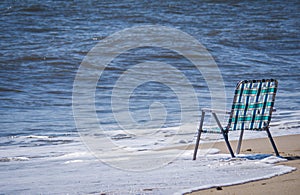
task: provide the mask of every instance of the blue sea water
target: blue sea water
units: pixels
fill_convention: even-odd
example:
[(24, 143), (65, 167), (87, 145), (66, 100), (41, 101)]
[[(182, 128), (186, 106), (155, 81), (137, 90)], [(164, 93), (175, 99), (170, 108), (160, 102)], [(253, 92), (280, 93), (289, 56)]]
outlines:
[[(296, 112), (300, 110), (299, 101), (299, 76), (300, 72), (299, 59), (300, 44), (299, 33), (299, 1), (284, 2), (278, 1), (271, 3), (264, 1), (247, 2), (225, 1), (194, 1), (179, 2), (175, 1), (162, 2), (158, 1), (149, 2), (137, 1), (123, 2), (65, 1), (2, 1), (0, 6), (1, 12), (1, 56), (0, 60), (1, 102), (1, 136), (26, 134), (63, 133), (76, 132), (72, 112), (72, 89), (77, 69), (87, 53), (100, 41), (115, 32), (135, 26), (144, 25), (162, 25), (178, 29), (191, 35), (204, 45), (212, 55), (220, 68), (225, 84), (228, 98), (230, 97), (237, 82), (244, 79), (274, 78), (279, 80), (279, 91), (277, 96), (276, 105), (280, 110)], [(136, 63), (143, 60), (156, 59), (168, 63), (174, 62), (178, 64), (185, 62), (174, 54), (158, 51), (154, 54), (150, 50), (138, 55), (140, 59), (123, 56), (125, 63), (116, 63), (117, 68), (106, 72), (107, 76), (105, 86), (114, 83), (126, 67), (126, 63)], [(204, 94), (208, 92), (201, 74), (196, 74), (193, 68), (187, 66), (189, 79), (194, 79), (193, 83), (199, 94)], [(165, 91), (163, 86), (152, 86), (153, 92)], [(200, 101), (209, 103), (209, 97), (204, 95)], [(110, 96), (99, 103), (106, 104)], [(168, 101), (168, 99), (161, 98), (156, 96), (159, 101)], [(106, 124), (114, 121), (102, 120)], [(169, 99), (174, 99), (171, 94)]]
[[(198, 1), (98, 1), (38, 1), (34, 0), (22, 1), (5, 0), (0, 2), (0, 134), (1, 159), (0, 163), (10, 161), (3, 151), (10, 150), (18, 157), (18, 148), (29, 148), (29, 151), (36, 147), (72, 144), (79, 142), (72, 109), (72, 97), (73, 83), (78, 69), (85, 56), (99, 42), (112, 34), (127, 28), (145, 25), (159, 25), (177, 29), (189, 34), (205, 46), (215, 60), (221, 72), (225, 85), (228, 104), (236, 84), (239, 80), (250, 79), (273, 78), (279, 80), (279, 87), (276, 99), (277, 112), (274, 120), (290, 128), (299, 128), (300, 106), (299, 98), (300, 94), (300, 2), (296, 0), (288, 1)], [(127, 55), (121, 55), (110, 69), (106, 69), (96, 91), (96, 108), (99, 121), (106, 131), (119, 129), (110, 106), (111, 91), (115, 82), (130, 65), (150, 60), (173, 64), (177, 68), (184, 66), (182, 71), (193, 84), (201, 105), (210, 105), (209, 90), (202, 75), (182, 57), (173, 52), (155, 48), (142, 48)], [(154, 101), (164, 104), (168, 113), (166, 127), (180, 124), (180, 107), (175, 93), (166, 86), (159, 83), (150, 82), (135, 89), (130, 100), (131, 112), (136, 121), (143, 123), (149, 119), (148, 108)], [(199, 116), (191, 116), (196, 123)]]

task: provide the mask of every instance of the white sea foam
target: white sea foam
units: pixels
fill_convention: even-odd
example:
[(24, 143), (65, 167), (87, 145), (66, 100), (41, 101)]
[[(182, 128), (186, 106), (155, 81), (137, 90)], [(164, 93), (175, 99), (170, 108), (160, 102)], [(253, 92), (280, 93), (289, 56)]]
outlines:
[[(174, 148), (194, 143), (196, 133), (195, 124), (186, 127), (186, 132), (176, 136), (177, 128), (168, 128), (156, 131), (152, 130), (126, 132), (119, 131), (109, 132), (105, 135), (99, 134), (99, 142), (107, 139), (115, 144), (115, 148), (106, 148), (102, 157), (107, 160), (97, 159), (77, 137), (37, 137), (31, 136), (30, 140), (74, 140), (63, 144), (53, 144), (37, 146), (23, 147), (16, 145), (6, 145), (1, 148), (0, 164), (6, 166), (0, 166), (0, 191), (9, 194), (13, 194), (17, 192), (29, 193), (46, 193), (50, 191), (54, 194), (71, 193), (79, 193), (83, 194), (94, 193), (119, 194), (180, 194), (210, 187), (230, 185), (268, 178), (293, 171), (296, 168), (273, 164), (286, 160), (267, 154), (240, 155), (236, 158), (230, 158), (230, 154), (220, 154), (218, 149), (214, 148), (199, 150), (197, 161), (192, 161), (193, 150), (179, 150)], [(288, 128), (283, 130), (274, 125), (271, 130), (272, 134), (276, 136), (300, 133), (298, 128)], [(204, 134), (201, 143), (221, 141), (222, 135)], [(245, 138), (254, 138), (267, 137), (266, 132), (246, 131)], [(9, 140), (28, 143), (28, 137), (14, 137)], [(238, 139), (239, 132), (230, 132), (229, 136), (231, 140)], [(121, 168), (127, 164), (131, 170), (127, 171)], [(184, 144), (182, 140), (187, 140)]]
[(52, 138), (50, 136), (46, 136), (34, 135), (28, 135), (30, 136), (26, 136), (26, 138), (31, 139), (44, 139), (44, 140)]
[(15, 161), (28, 161), (29, 159), (30, 158), (19, 156), (17, 157), (6, 157), (0, 158), (0, 162), (4, 162)]
[[(167, 164), (159, 166), (155, 169), (144, 171), (127, 171), (115, 168), (98, 160), (80, 144), (71, 144), (64, 147), (64, 155), (60, 155), (44, 157), (38, 156), (26, 161), (7, 161), (0, 162), (6, 165), (10, 165), (11, 169), (8, 175), (5, 166), (0, 166), (0, 191), (8, 193), (21, 192), (26, 193), (46, 193), (50, 192), (54, 194), (71, 193), (80, 193), (84, 194), (93, 193), (120, 194), (180, 194), (191, 191), (201, 189), (217, 186), (223, 186), (267, 178), (293, 171), (295, 168), (273, 164), (283, 159), (266, 154), (239, 155), (237, 158), (230, 158), (230, 154), (220, 154), (218, 149), (212, 148), (206, 151), (202, 150), (199, 154), (196, 161), (191, 160), (192, 156), (192, 150), (180, 151), (177, 149), (171, 149), (149, 153), (149, 151), (133, 151), (132, 154), (136, 154), (145, 157), (146, 161), (132, 161), (127, 157), (121, 154), (118, 150), (114, 151), (111, 157), (116, 161), (133, 164), (137, 167), (143, 168), (147, 162), (147, 158), (151, 157), (154, 161), (159, 163), (161, 159), (174, 155), (182, 154)], [(37, 147), (31, 149), (38, 150), (35, 154), (50, 153), (62, 147), (60, 146), (53, 146), (49, 147)]]

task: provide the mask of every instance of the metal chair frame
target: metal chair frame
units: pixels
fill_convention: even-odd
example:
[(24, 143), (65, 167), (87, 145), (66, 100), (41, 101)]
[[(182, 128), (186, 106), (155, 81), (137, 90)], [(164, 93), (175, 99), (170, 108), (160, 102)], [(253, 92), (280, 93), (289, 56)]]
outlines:
[(197, 152), (199, 146), (201, 134), (202, 132), (215, 133), (217, 131), (209, 131), (203, 130), (203, 126), (205, 115), (207, 112), (211, 113), (219, 128), (218, 133), (222, 134), (228, 149), (232, 157), (236, 157), (233, 151), (229, 141), (228, 136), (229, 131), (237, 130), (241, 130), (236, 152), (238, 155), (240, 152), (244, 130), (266, 131), (269, 139), (275, 152), (276, 156), (280, 156), (276, 146), (269, 129), (269, 125), (272, 117), (272, 112), (276, 111), (274, 107), (275, 98), (277, 90), (278, 84), (277, 80), (273, 79), (263, 79), (261, 80), (244, 80), (239, 82), (236, 87), (231, 110), (231, 112), (225, 111), (226, 114), (230, 114), (229, 117), (227, 126), (224, 129), (217, 115), (219, 113), (224, 113), (224, 111), (208, 109), (202, 109), (201, 118), (200, 122), (194, 151), (193, 160), (196, 160)]

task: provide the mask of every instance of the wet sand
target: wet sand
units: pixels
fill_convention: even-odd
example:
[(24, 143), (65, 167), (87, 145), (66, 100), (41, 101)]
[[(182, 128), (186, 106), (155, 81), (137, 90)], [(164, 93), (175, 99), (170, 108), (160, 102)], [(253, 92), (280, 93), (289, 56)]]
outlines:
[[(253, 182), (246, 183), (237, 185), (227, 186), (221, 186), (204, 190), (202, 190), (191, 193), (191, 195), (218, 194), (218, 195), (241, 194), (245, 195), (256, 194), (269, 194), (276, 195), (289, 194), (293, 195), (299, 194), (300, 190), (300, 135), (291, 135), (287, 136), (273, 137), (281, 156), (288, 160), (277, 164), (280, 164), (295, 167), (298, 169), (290, 173), (278, 176), (268, 179), (260, 180)], [(268, 138), (261, 138), (259, 139), (244, 140), (242, 145), (241, 152), (243, 154), (259, 153), (270, 154), (274, 154), (274, 152), (270, 142)], [(224, 142), (218, 142), (213, 145), (214, 148), (220, 149), (222, 153), (229, 153)], [(211, 145), (200, 144), (200, 150), (202, 148), (211, 147)], [(236, 148), (237, 141), (231, 141), (233, 148)], [(189, 149), (193, 149), (192, 145)]]

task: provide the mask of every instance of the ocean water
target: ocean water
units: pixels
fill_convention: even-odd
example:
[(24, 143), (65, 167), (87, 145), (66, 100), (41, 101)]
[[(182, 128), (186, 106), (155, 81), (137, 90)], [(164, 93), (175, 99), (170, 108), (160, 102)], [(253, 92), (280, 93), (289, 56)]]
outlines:
[[(0, 172), (7, 178), (1, 178), (0, 191), (10, 193), (24, 193), (37, 191), (43, 193), (58, 185), (65, 178), (70, 178), (75, 171), (74, 167), (64, 169), (63, 164), (67, 162), (79, 163), (83, 161), (89, 166), (84, 160), (94, 158), (86, 154), (87, 150), (79, 135), (72, 106), (74, 82), (80, 66), (91, 49), (108, 37), (125, 29), (147, 25), (153, 25), (171, 28), (186, 33), (200, 42), (212, 56), (218, 66), (225, 88), (225, 106), (230, 104), (235, 85), (239, 80), (250, 79), (273, 78), (279, 80), (279, 87), (275, 105), (277, 110), (273, 118), (271, 131), (276, 135), (292, 134), (299, 133), (300, 104), (299, 100), (300, 64), (300, 5), (299, 1), (256, 1), (252, 2), (222, 1), (155, 1), (151, 2), (145, 1), (114, 2), (108, 1), (13, 1), (5, 0), (0, 2), (0, 125)], [(109, 138), (117, 148), (125, 148), (130, 152), (154, 150), (175, 144), (187, 144), (193, 142), (201, 107), (208, 107), (212, 105), (211, 92), (203, 74), (197, 70), (190, 61), (173, 51), (155, 47), (139, 47), (131, 50), (117, 56), (103, 72), (97, 83), (95, 93), (95, 108), (98, 122), (102, 131), (94, 134), (97, 139)], [(123, 101), (116, 99), (118, 105), (112, 108), (113, 89), (118, 89), (117, 82), (134, 65), (149, 61), (170, 64), (188, 80), (195, 91), (199, 106), (190, 108), (190, 123), (180, 134), (176, 129), (181, 123), (181, 103), (177, 96), (181, 90), (186, 88), (186, 81), (182, 82), (166, 69), (158, 67), (148, 69), (135, 75), (134, 79), (143, 81), (148, 75), (161, 76), (165, 83), (149, 80), (131, 89), (128, 100), (129, 110), (119, 108), (118, 104)], [(130, 112), (131, 119), (142, 126), (153, 127), (151, 121), (159, 125), (160, 129), (153, 132), (136, 131), (125, 125), (126, 133), (117, 131), (125, 127), (114, 118), (125, 112)], [(113, 167), (128, 169), (122, 164), (115, 164), (108, 154), (106, 163)], [(63, 183), (70, 186), (65, 190), (62, 186), (56, 193), (66, 192), (72, 188), (73, 183)], [(45, 173), (42, 176), (44, 183), (39, 183), (38, 171)], [(57, 164), (59, 169), (50, 174), (46, 173)], [(157, 166), (164, 165), (176, 158), (173, 156)], [(12, 186), (8, 184), (17, 177), (21, 178)], [(113, 189), (107, 180), (104, 189)], [(87, 187), (80, 193), (93, 193)], [(93, 171), (89, 171), (89, 177), (102, 177), (93, 175)], [(175, 91), (169, 86), (178, 86), (179, 91)], [(97, 193), (103, 190), (92, 187)], [(73, 182), (85, 182), (83, 178)], [(101, 183), (101, 179), (89, 182)], [(156, 113), (167, 113), (161, 116)], [(183, 44), (182, 49), (189, 46)], [(156, 111), (151, 116), (151, 110)], [(168, 36), (161, 32), (161, 36)], [(79, 160), (75, 154), (81, 156)], [(166, 119), (161, 123), (162, 117)], [(87, 117), (86, 123), (90, 122)]]

